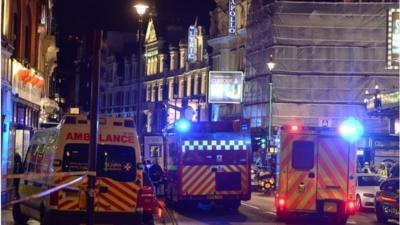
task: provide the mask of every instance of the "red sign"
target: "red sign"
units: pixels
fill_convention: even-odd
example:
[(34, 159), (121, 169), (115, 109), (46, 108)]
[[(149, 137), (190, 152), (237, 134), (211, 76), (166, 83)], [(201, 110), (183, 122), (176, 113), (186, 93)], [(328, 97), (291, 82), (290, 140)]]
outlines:
[[(134, 142), (134, 136), (123, 135), (115, 134), (109, 134), (105, 135), (99, 134), (99, 141), (102, 142), (124, 143), (129, 143), (133, 144)], [(90, 139), (90, 134), (88, 133), (73, 133), (69, 132), (66, 137), (66, 140), (70, 140), (89, 141)]]

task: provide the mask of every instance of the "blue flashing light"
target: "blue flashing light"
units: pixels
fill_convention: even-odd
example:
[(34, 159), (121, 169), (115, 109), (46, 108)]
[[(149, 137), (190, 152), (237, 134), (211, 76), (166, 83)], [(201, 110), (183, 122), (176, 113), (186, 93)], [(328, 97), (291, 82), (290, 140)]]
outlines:
[(357, 120), (355, 118), (351, 117), (343, 122), (342, 123), (339, 127), (339, 132), (341, 136), (345, 139), (350, 142), (354, 142), (356, 141), (363, 135), (364, 131), (363, 125)]
[(181, 119), (177, 121), (176, 126), (177, 131), (181, 133), (185, 133), (189, 131), (190, 129), (190, 123), (189, 121), (184, 119)]

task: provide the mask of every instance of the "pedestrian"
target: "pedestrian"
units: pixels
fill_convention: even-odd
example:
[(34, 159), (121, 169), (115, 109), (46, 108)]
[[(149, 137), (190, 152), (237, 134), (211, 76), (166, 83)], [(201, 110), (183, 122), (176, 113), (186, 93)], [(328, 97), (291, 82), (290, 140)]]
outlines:
[[(162, 183), (164, 179), (164, 173), (161, 167), (158, 163), (158, 160), (154, 158), (151, 166), (149, 169), (149, 176), (154, 185), (156, 189), (156, 193), (158, 193), (163, 190), (161, 190)], [(160, 190), (159, 188), (160, 186)]]
[(381, 163), (378, 169), (377, 173), (382, 176), (384, 177), (388, 177), (387, 169), (384, 162), (381, 162)]
[(392, 167), (390, 176), (393, 177), (399, 177), (399, 164), (397, 161), (393, 167)]
[[(23, 170), (22, 159), (19, 153), (17, 152), (15, 152), (14, 157), (14, 161), (13, 174), (15, 174), (15, 175), (23, 173)], [(18, 178), (14, 178), (13, 183), (14, 188), (15, 192), (15, 196), (18, 200), (20, 196), (19, 193), (19, 187), (20, 179)]]
[(366, 162), (365, 161), (364, 166), (362, 169), (363, 173), (367, 173), (371, 174), (371, 170), (369, 166), (369, 164), (370, 163)]
[(387, 167), (387, 174), (389, 178), (391, 176), (391, 172), (392, 168), (393, 167), (391, 163), (387, 163), (386, 169)]

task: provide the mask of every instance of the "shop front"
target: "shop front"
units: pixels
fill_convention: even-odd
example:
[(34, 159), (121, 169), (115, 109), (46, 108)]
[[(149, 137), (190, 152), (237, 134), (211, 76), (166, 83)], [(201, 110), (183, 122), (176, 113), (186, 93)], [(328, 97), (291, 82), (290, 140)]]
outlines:
[[(23, 160), (28, 149), (33, 131), (38, 128), (38, 123), (40, 115), (40, 102), (42, 94), (42, 90), (44, 85), (44, 80), (37, 70), (28, 68), (21, 63), (14, 59), (10, 59), (11, 67), (8, 69), (11, 75), (10, 84), (10, 92), (2, 91), (2, 157), (2, 175), (13, 173), (14, 161), (15, 154), (19, 154)], [(2, 180), (2, 203), (8, 202), (13, 199), (13, 191), (12, 182)]]

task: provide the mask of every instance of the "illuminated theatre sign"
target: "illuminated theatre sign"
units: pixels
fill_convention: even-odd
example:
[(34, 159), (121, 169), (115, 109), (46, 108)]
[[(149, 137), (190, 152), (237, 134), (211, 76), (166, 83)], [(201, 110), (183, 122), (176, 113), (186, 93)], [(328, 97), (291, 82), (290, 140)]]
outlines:
[(229, 22), (228, 27), (230, 35), (231, 34), (235, 34), (236, 32), (236, 5), (235, 0), (229, 0)]
[(388, 33), (387, 40), (387, 65), (388, 69), (398, 69), (399, 67), (400, 53), (400, 18), (399, 13), (400, 15), (400, 9), (390, 9), (388, 13), (388, 24), (387, 35)]
[(196, 34), (197, 36), (196, 27), (192, 25), (190, 27), (189, 25), (188, 36), (188, 60), (189, 62), (193, 62), (197, 60), (196, 56), (197, 52), (196, 51), (197, 47), (196, 40)]

